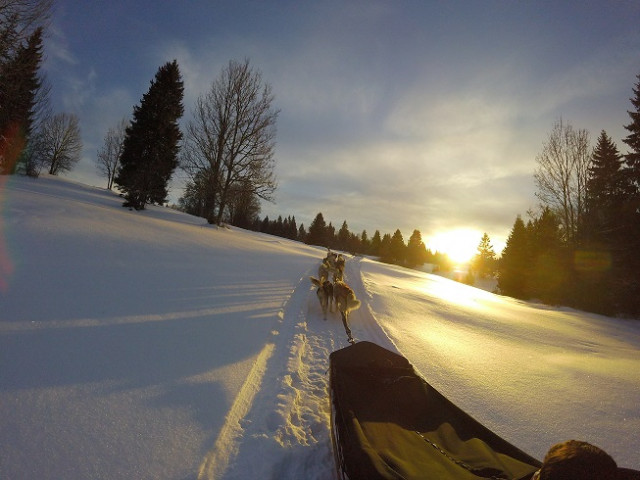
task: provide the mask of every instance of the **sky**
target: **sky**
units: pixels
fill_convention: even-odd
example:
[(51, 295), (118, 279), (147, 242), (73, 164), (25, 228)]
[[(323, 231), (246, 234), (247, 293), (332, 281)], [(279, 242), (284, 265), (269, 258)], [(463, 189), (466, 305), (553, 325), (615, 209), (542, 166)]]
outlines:
[[(189, 121), (196, 99), (207, 91), (229, 61), (248, 59), (274, 91), (273, 107), (279, 110), (275, 155), (278, 184), (274, 203), (263, 203), (261, 217), (293, 216), (307, 227), (319, 212), (338, 229), (345, 220), (353, 233), (391, 233), (400, 228), (406, 242), (414, 229), (420, 230), (427, 246), (442, 250), (461, 240), (475, 248), (486, 231), (499, 254), (515, 220), (537, 206), (533, 176), (537, 156), (557, 120), (590, 131), (592, 146), (603, 128), (624, 152), (633, 88), (640, 73), (640, 5), (634, 1), (317, 1), (87, 1), (57, 0), (47, 42), (45, 70), (51, 84), (53, 109), (79, 115), (84, 147), (81, 161), (68, 176), (99, 187), (107, 182), (96, 174), (95, 160), (108, 129), (132, 114), (161, 64), (177, 59), (185, 85), (183, 127)], [(180, 198), (183, 174), (175, 172), (170, 201)]]
[[(35, 180), (13, 176), (0, 184), (0, 479), (5, 480), (44, 479), (87, 480), (244, 480), (252, 478), (323, 480), (331, 479), (335, 464), (331, 450), (328, 387), (329, 353), (348, 346), (347, 336), (337, 311), (324, 317), (309, 276), (316, 274), (325, 249), (242, 229), (210, 227), (204, 219), (153, 205), (141, 213), (121, 208), (118, 195), (49, 175)], [(479, 422), (527, 453), (541, 460), (551, 445), (574, 437), (606, 449), (621, 467), (640, 469), (640, 401), (640, 321), (608, 317), (497, 295), (435, 275), (347, 255), (344, 277), (363, 304), (348, 317), (356, 341), (369, 341), (405, 356), (426, 381)]]

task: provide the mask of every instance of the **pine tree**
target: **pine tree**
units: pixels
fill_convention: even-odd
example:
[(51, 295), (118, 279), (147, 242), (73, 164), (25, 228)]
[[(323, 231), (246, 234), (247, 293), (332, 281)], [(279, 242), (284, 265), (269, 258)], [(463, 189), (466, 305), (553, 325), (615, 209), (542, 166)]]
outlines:
[(349, 236), (347, 244), (347, 251), (354, 255), (357, 253), (362, 252), (362, 248), (363, 248), (360, 236), (356, 234), (349, 232)]
[(360, 249), (359, 253), (368, 253), (370, 248), (371, 243), (368, 237), (366, 230), (363, 230), (360, 236)]
[(270, 221), (268, 216), (265, 216), (260, 225), (260, 232), (263, 233), (270, 233)]
[(183, 113), (182, 101), (184, 88), (176, 59), (160, 67), (148, 91), (143, 97), (139, 106), (134, 107), (133, 120), (126, 132), (119, 170), (115, 182), (123, 192), (126, 200), (124, 205), (140, 210), (148, 203), (165, 203), (168, 193), (168, 183), (178, 163), (179, 142), (182, 138), (178, 122)]
[(388, 262), (392, 262), (391, 245), (391, 236), (389, 233), (385, 233), (382, 237), (380, 242), (379, 249), (379, 254), (381, 261)]
[(485, 231), (477, 248), (477, 253), (472, 262), (472, 269), (482, 278), (491, 277), (494, 275), (496, 266), (496, 255), (489, 236)]
[(498, 287), (503, 294), (519, 298), (526, 298), (528, 285), (528, 276), (531, 260), (527, 230), (523, 221), (519, 215), (515, 221), (502, 254), (498, 278)]
[(406, 261), (408, 266), (413, 267), (422, 265), (425, 263), (427, 255), (426, 247), (422, 239), (421, 232), (418, 230), (414, 230), (408, 242), (406, 252)]
[(630, 134), (622, 140), (630, 149), (628, 153), (624, 155), (626, 166), (622, 171), (625, 181), (631, 186), (619, 214), (621, 226), (620, 233), (616, 242), (617, 249), (620, 253), (619, 257), (614, 259), (616, 270), (618, 266), (620, 274), (616, 280), (617, 302), (617, 309), (630, 315), (640, 315), (640, 283), (638, 279), (638, 272), (640, 268), (640, 73), (637, 77), (638, 81), (633, 88), (634, 96), (631, 100), (634, 110), (628, 112), (632, 122), (624, 127)]
[(289, 220), (289, 228), (287, 232), (287, 238), (291, 239), (292, 240), (296, 240), (298, 237), (298, 229), (296, 221), (295, 216), (292, 216)]
[[(42, 28), (37, 28), (27, 40), (26, 45), (21, 45), (9, 61), (0, 65), (0, 173), (15, 173), (19, 163), (25, 159), (24, 153), (31, 136), (36, 114), (36, 108), (38, 101), (38, 94), (42, 89), (43, 83), (38, 71), (43, 59)], [(46, 103), (46, 99), (42, 98), (41, 102)]]
[(336, 242), (337, 240), (336, 248), (340, 250), (349, 250), (349, 243), (351, 234), (349, 230), (347, 222), (345, 220), (342, 225), (338, 232)]
[(394, 264), (402, 265), (405, 263), (406, 255), (406, 246), (401, 232), (398, 228), (392, 236), (390, 245), (389, 249), (390, 259)]
[(538, 217), (532, 219), (527, 226), (529, 264), (527, 270), (527, 295), (552, 304), (567, 302), (569, 294), (567, 287), (571, 273), (568, 263), (566, 262), (567, 256), (559, 218), (550, 208), (546, 206)]
[(370, 245), (369, 251), (368, 253), (374, 256), (381, 256), (381, 248), (382, 238), (379, 230), (376, 230), (371, 240)]
[(306, 242), (307, 234), (305, 230), (304, 224), (301, 224), (298, 230), (297, 236), (297, 240), (301, 242)]
[(605, 248), (610, 248), (614, 237), (620, 229), (620, 212), (627, 188), (624, 183), (625, 178), (622, 174), (622, 157), (613, 141), (603, 129), (600, 135), (592, 156), (592, 161), (587, 182), (587, 207), (584, 222), (581, 226), (580, 236), (582, 243), (587, 245), (600, 244)]
[(613, 141), (603, 129), (598, 139), (593, 153), (587, 185), (588, 196), (591, 204), (599, 204), (608, 203), (609, 199), (620, 195), (622, 188), (620, 176), (620, 171), (622, 167), (622, 156), (619, 152), (617, 147)]
[(327, 247), (329, 246), (327, 240), (327, 226), (324, 219), (322, 213), (318, 213), (314, 219), (309, 227), (308, 233), (306, 237), (306, 243), (311, 245), (315, 245)]
[(335, 248), (336, 240), (336, 232), (335, 228), (332, 224), (330, 221), (326, 228), (325, 232), (326, 240), (326, 246), (329, 248)]
[(624, 157), (629, 170), (628, 174), (637, 190), (640, 188), (640, 74), (637, 75), (638, 81), (633, 89), (634, 97), (630, 99), (635, 110), (627, 112), (631, 118), (631, 123), (623, 127), (629, 131), (629, 135), (622, 141), (629, 146), (630, 150)]

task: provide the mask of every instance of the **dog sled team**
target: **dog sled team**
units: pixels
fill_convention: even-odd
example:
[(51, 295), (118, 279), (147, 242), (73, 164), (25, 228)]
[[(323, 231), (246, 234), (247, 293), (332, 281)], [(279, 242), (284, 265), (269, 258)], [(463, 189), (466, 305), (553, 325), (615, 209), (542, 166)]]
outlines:
[(344, 280), (345, 258), (342, 254), (337, 254), (328, 249), (328, 254), (322, 261), (318, 269), (318, 278), (310, 277), (311, 283), (317, 287), (317, 294), (322, 310), (324, 318), (326, 319), (327, 311), (334, 312), (334, 307), (340, 312), (342, 320), (349, 342), (354, 344), (355, 340), (353, 338), (348, 321), (349, 312), (355, 310), (360, 307), (360, 302), (356, 297), (354, 292)]

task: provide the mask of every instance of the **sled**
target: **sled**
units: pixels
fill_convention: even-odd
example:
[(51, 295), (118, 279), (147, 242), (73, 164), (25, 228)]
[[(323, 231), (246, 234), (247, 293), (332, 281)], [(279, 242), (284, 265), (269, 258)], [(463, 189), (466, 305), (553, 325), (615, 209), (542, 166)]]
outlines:
[(403, 357), (370, 342), (362, 341), (331, 353), (330, 361), (331, 437), (338, 478), (344, 480), (404, 479), (408, 480), (427, 479), (447, 480), (512, 479), (528, 480), (541, 466), (540, 462), (504, 440), (457, 407), (416, 374), (411, 364)]

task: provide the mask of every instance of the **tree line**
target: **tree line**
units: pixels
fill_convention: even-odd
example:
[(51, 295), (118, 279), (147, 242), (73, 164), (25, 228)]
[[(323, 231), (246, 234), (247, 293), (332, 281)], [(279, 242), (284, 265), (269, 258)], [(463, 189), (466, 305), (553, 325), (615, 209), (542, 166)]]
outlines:
[(356, 255), (368, 255), (376, 257), (385, 262), (413, 268), (421, 266), (427, 263), (433, 264), (443, 270), (450, 270), (453, 264), (446, 254), (439, 252), (434, 252), (427, 248), (423, 241), (421, 232), (415, 229), (406, 244), (399, 228), (393, 234), (387, 233), (381, 234), (379, 230), (375, 231), (371, 238), (365, 229), (359, 234), (350, 231), (346, 219), (338, 231), (331, 222), (327, 223), (320, 211), (315, 217), (307, 230), (303, 223), (298, 226), (294, 216), (289, 216), (283, 219), (281, 215), (275, 220), (270, 220), (268, 216), (261, 219), (257, 216), (253, 222), (237, 226), (298, 241), (308, 244), (346, 252)]
[(629, 132), (623, 140), (629, 151), (623, 155), (606, 131), (602, 130), (592, 150), (589, 144), (589, 133), (582, 129), (577, 130), (562, 120), (557, 121), (537, 158), (537, 167), (534, 175), (540, 207), (536, 212), (530, 212), (527, 223), (519, 216), (515, 219), (498, 268), (498, 287), (503, 294), (525, 299), (536, 298), (548, 303), (561, 304), (604, 314), (620, 314), (638, 317), (640, 313), (640, 74), (631, 99), (630, 122), (623, 127)]
[[(536, 299), (551, 304), (560, 304), (609, 315), (640, 316), (640, 74), (631, 99), (633, 109), (628, 112), (631, 122), (623, 127), (630, 133), (623, 140), (630, 150), (623, 155), (606, 131), (601, 131), (595, 146), (591, 149), (589, 131), (578, 129), (561, 119), (556, 122), (537, 157), (534, 178), (540, 203), (536, 210), (529, 211), (527, 223), (518, 214), (501, 255), (497, 257), (487, 233), (482, 236), (465, 281), (472, 284), (475, 276), (497, 278), (497, 293), (524, 299)], [(365, 230), (359, 235), (350, 233), (345, 220), (339, 232), (318, 213), (307, 232), (302, 224), (297, 228), (294, 216), (274, 221), (257, 219), (240, 226), (313, 244), (352, 252), (377, 256), (384, 261), (412, 267), (431, 262), (447, 270), (452, 262), (443, 254), (427, 250), (422, 242), (420, 232), (416, 230), (405, 246), (400, 231), (382, 236), (378, 230), (370, 240)]]

